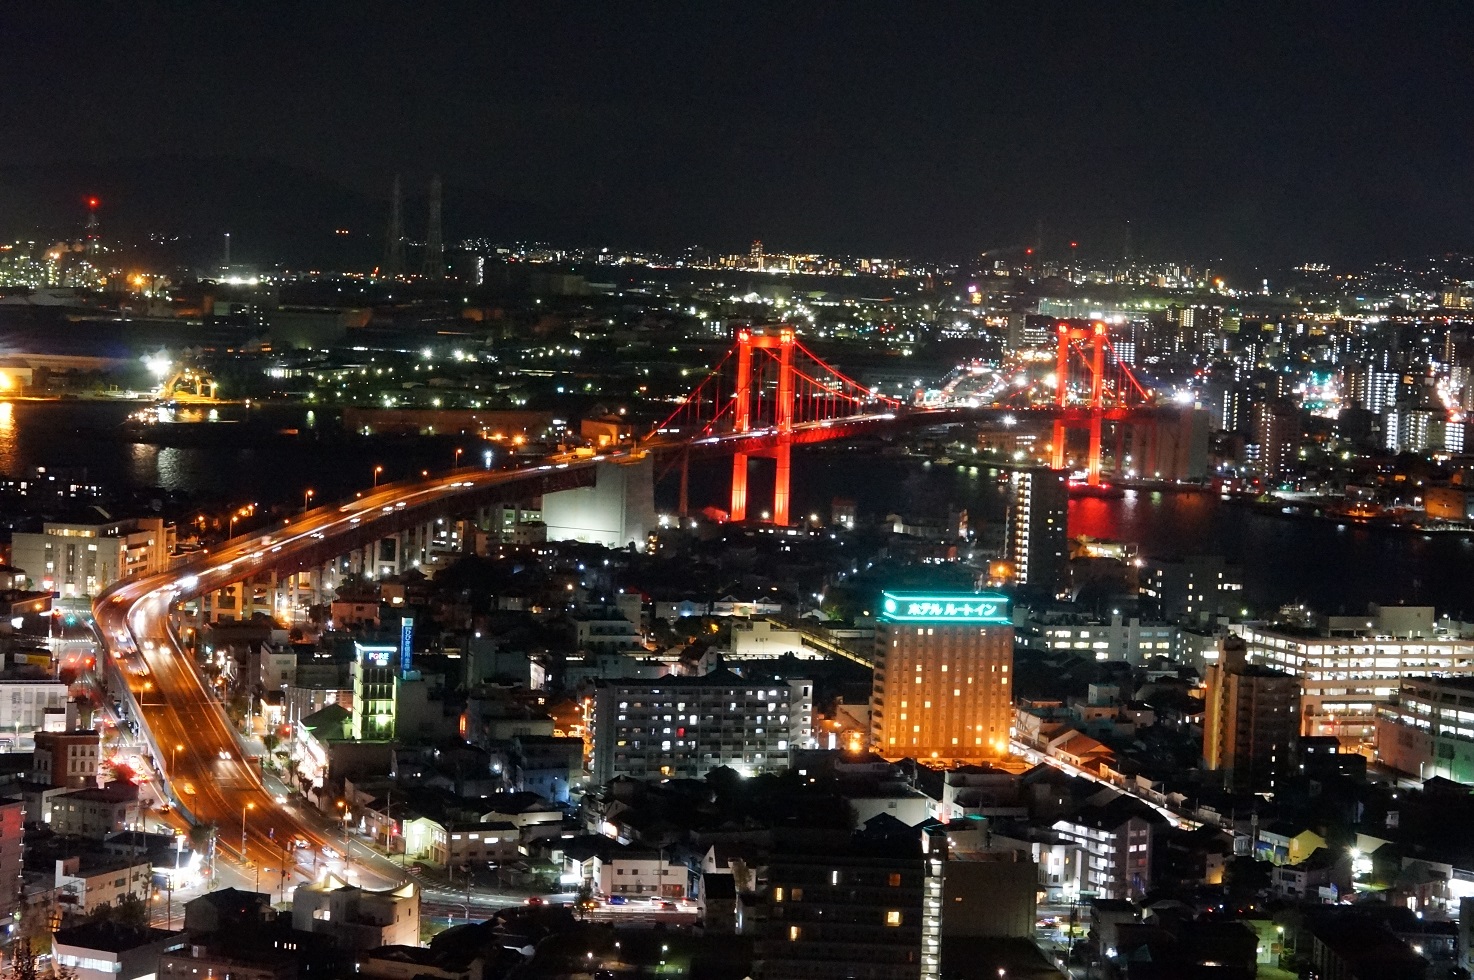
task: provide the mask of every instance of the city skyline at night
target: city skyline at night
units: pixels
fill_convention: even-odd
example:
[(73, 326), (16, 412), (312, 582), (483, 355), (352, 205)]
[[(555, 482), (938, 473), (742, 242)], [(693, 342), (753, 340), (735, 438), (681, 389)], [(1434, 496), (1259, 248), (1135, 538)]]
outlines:
[(8, 980), (428, 980), (1194, 980), (1460, 980), (1474, 971), (1474, 198), (1467, 56), (1474, 8), (1450, 4), (625, 4), (79, 4), (0, 10), (7, 55), (0, 154), (0, 956)]

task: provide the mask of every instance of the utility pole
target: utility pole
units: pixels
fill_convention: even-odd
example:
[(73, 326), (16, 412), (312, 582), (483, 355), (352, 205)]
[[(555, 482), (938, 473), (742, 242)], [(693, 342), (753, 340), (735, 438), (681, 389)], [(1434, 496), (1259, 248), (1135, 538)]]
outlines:
[(428, 223), (422, 272), (423, 277), (428, 280), (439, 281), (445, 278), (444, 259), (444, 246), (442, 228), (442, 179), (437, 175), (432, 178), (430, 186), (428, 206)]
[(398, 279), (403, 277), (405, 262), (402, 206), (402, 196), (400, 175), (396, 174), (393, 181), (391, 196), (391, 206), (385, 257), (380, 273), (380, 279)]

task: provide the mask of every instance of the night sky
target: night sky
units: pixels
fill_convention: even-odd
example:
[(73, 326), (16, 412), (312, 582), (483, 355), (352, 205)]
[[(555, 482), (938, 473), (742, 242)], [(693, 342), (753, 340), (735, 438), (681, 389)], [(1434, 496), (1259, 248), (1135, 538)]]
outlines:
[[(397, 170), (416, 194), (437, 171), (446, 179), (446, 234), (667, 248), (694, 242), (736, 251), (758, 236), (770, 247), (956, 258), (1032, 242), (1042, 221), (1046, 248), (1077, 238), (1086, 254), (1119, 254), (1129, 219), (1137, 253), (1236, 263), (1363, 259), (1474, 247), (1474, 6), (1382, 4), (867, 4), (315, 3), (6, 4), (0, 18), (5, 47), (0, 135), (0, 236), (67, 221), (80, 195), (105, 192), (113, 228), (208, 235), (227, 228), (317, 243), (343, 224), (370, 243), (381, 238), (389, 181)], [(409, 231), (422, 221), (409, 201)]]

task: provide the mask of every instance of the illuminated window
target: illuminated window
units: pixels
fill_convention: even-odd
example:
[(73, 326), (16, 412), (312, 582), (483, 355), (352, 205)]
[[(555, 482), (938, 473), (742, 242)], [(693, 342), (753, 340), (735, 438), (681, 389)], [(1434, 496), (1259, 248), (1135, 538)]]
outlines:
[(801, 929), (797, 926), (790, 926), (789, 931), (789, 937), (790, 941), (798, 941), (801, 937)]
[(898, 887), (901, 885), (902, 877), (900, 873), (891, 873), (888, 877), (888, 885), (891, 887)]
[(890, 927), (896, 927), (901, 925), (902, 919), (902, 913), (898, 910), (889, 910), (886, 914), (886, 925)]

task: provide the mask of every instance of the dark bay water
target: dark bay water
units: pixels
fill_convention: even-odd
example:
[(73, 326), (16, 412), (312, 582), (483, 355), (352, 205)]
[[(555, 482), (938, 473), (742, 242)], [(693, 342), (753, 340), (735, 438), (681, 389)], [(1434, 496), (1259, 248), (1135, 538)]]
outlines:
[[(385, 466), (384, 480), (450, 466), (454, 445), (467, 446), (466, 463), (475, 451), (466, 440), (365, 438), (342, 432), (335, 411), (291, 406), (220, 406), (213, 424), (184, 426), (164, 444), (135, 440), (122, 425), (134, 404), (83, 402), (0, 402), (0, 471), (16, 475), (35, 465), (85, 466), (92, 480), (120, 489), (156, 487), (191, 496), (199, 505), (255, 500), (265, 503), (300, 503), (304, 489), (312, 487), (320, 500), (345, 497), (369, 484), (374, 465)], [(1208, 495), (1129, 492), (1122, 499), (1076, 499), (1070, 506), (1070, 534), (1137, 542), (1145, 554), (1218, 553), (1243, 566), (1248, 604), (1258, 609), (1300, 600), (1326, 612), (1360, 612), (1369, 601), (1426, 603), (1453, 613), (1474, 615), (1474, 543), (1460, 536), (1394, 532), (1267, 514)], [(944, 517), (950, 509), (966, 509), (974, 523), (1003, 521), (1008, 497), (999, 473), (985, 467), (924, 465), (918, 461), (830, 447), (794, 451), (793, 514), (828, 513), (834, 497), (854, 498), (864, 513)], [(730, 463), (693, 464), (690, 485), (691, 506), (725, 506)], [(771, 498), (771, 467), (757, 463), (752, 470), (752, 499)], [(677, 491), (673, 473), (658, 486), (658, 504), (673, 509)]]

